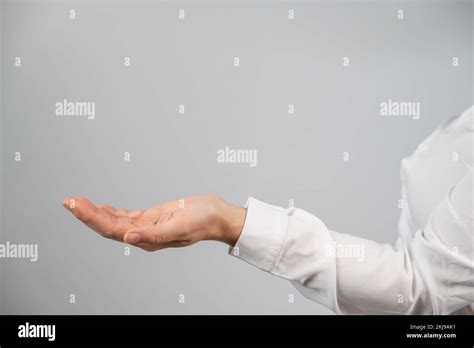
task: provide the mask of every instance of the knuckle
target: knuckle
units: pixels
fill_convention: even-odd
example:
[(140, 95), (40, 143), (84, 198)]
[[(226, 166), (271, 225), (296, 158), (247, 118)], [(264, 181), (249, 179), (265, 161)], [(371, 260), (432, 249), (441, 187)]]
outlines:
[(161, 233), (155, 232), (153, 235), (153, 243), (156, 244), (161, 244), (163, 239), (163, 235)]
[(110, 237), (107, 233), (102, 231), (98, 231), (98, 234), (102, 237), (108, 239), (110, 239)]
[(85, 223), (86, 223), (86, 224), (91, 222), (91, 215), (87, 213), (80, 213), (78, 217), (81, 220)]
[(176, 236), (180, 239), (187, 239), (194, 234), (191, 232), (191, 228), (189, 224), (187, 222), (183, 227), (183, 229), (180, 229), (176, 234)]

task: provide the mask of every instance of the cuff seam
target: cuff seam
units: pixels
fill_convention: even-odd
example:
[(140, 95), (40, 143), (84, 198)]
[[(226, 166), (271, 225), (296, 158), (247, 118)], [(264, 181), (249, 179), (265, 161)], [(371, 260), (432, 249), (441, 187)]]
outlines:
[(273, 258), (272, 256), (272, 260), (270, 263), (269, 271), (271, 274), (279, 262), (280, 259), (282, 255), (283, 249), (284, 244), (285, 246), (286, 239), (288, 232), (288, 223), (289, 217), (285, 210), (281, 216), (280, 227), (283, 232), (283, 237), (276, 250), (276, 251)]

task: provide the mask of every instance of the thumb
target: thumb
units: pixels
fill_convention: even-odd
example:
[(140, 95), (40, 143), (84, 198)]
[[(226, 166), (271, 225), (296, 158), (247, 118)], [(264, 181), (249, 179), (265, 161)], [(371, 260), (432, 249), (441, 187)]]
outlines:
[(163, 223), (154, 225), (150, 225), (135, 227), (127, 231), (124, 237), (124, 242), (131, 244), (143, 243), (155, 245), (158, 245), (171, 242), (175, 239), (177, 228), (176, 223), (173, 218)]

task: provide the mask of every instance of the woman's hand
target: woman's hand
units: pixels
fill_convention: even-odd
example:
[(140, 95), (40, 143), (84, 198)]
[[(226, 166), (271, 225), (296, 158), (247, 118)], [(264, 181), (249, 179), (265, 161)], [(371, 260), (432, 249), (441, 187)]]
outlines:
[(239, 237), (245, 221), (246, 209), (232, 205), (216, 195), (193, 196), (159, 205), (143, 210), (131, 210), (119, 209), (106, 205), (95, 205), (85, 197), (66, 197), (63, 202), (63, 206), (71, 212), (77, 218), (104, 237), (131, 244), (148, 251), (154, 251), (170, 247), (182, 247), (191, 245), (201, 240), (216, 240), (234, 246)]

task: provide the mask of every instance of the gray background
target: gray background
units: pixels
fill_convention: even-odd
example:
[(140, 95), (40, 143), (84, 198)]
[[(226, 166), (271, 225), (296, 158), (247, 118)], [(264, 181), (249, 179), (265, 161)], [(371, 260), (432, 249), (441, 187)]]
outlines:
[[(265, 273), (227, 255), (226, 245), (206, 241), (186, 249), (171, 249), (151, 254), (134, 248), (127, 258), (122, 244), (102, 239), (78, 222), (60, 206), (64, 195), (86, 195), (96, 202), (136, 209), (192, 194), (214, 192), (240, 205), (250, 196), (285, 207), (292, 198), (297, 206), (317, 215), (332, 229), (385, 243), (394, 241), (397, 233), (400, 161), (444, 119), (472, 105), (472, 1), (421, 1), (207, 2), (97, 1), (91, 2), (1, 1), (2, 156), (2, 242), (39, 243), (39, 262), (0, 258), (0, 313), (36, 314), (77, 313), (209, 314), (228, 313), (280, 313), (325, 314), (331, 312), (299, 295), (289, 282)], [(54, 103), (61, 100), (96, 101), (96, 120), (55, 116)], [(379, 103), (388, 99), (421, 102), (421, 119), (379, 116)], [(218, 164), (215, 152), (223, 147), (258, 149), (258, 166)], [(350, 68), (342, 68), (342, 56), (351, 58)], [(295, 104), (296, 115), (287, 115), (287, 104)], [(186, 9), (186, 20), (178, 21), (178, 9)], [(405, 20), (397, 21), (397, 9), (405, 10)], [(123, 67), (124, 56), (131, 56), (132, 67)], [(178, 104), (186, 104), (186, 115), (178, 115)], [(22, 57), (22, 68), (14, 68), (15, 56)], [(240, 56), (240, 68), (232, 67), (233, 56)], [(296, 19), (289, 22), (287, 10), (294, 8)], [(459, 57), (460, 67), (452, 68), (451, 57)], [(133, 156), (129, 164), (122, 160), (126, 150)], [(68, 9), (75, 9), (78, 17), (71, 22)], [(350, 151), (351, 161), (342, 161), (342, 152)], [(22, 153), (22, 162), (13, 161), (16, 150)], [(76, 304), (68, 303), (70, 293), (76, 294)], [(186, 304), (177, 303), (181, 293), (186, 295)], [(295, 294), (295, 304), (288, 303), (288, 294)]]

